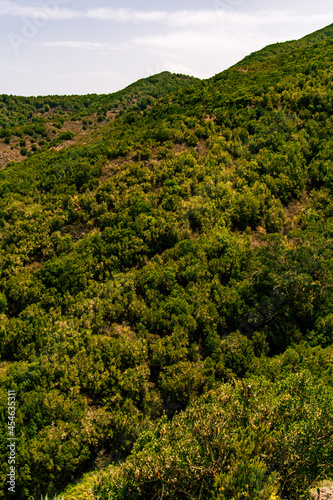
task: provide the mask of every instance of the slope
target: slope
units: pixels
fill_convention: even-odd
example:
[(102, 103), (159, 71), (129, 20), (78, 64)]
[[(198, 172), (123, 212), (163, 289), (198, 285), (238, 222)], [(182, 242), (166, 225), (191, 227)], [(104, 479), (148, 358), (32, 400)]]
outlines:
[[(97, 128), (88, 142), (41, 152), (0, 172), (1, 251), (0, 302), (1, 324), (1, 399), (5, 407), (8, 389), (17, 391), (17, 496), (55, 494), (86, 472), (112, 463), (111, 469), (95, 475), (94, 494), (104, 498), (239, 498), (245, 490), (244, 475), (254, 477), (249, 496), (268, 499), (278, 493), (284, 498), (300, 498), (315, 481), (332, 475), (331, 415), (332, 273), (332, 66), (333, 46), (330, 40), (290, 49), (288, 44), (272, 57), (243, 62), (212, 79), (187, 85), (176, 93), (165, 95), (144, 110), (133, 108)], [(217, 429), (226, 425), (235, 439), (222, 441), (204, 426), (205, 416), (213, 419), (218, 407)], [(2, 414), (1, 450), (6, 457), (6, 419)], [(175, 429), (183, 427), (187, 430), (183, 442)], [(4, 483), (7, 465), (5, 459), (0, 466)], [(170, 462), (170, 475), (160, 474)]]
[(259, 51), (253, 53), (245, 57), (243, 61), (239, 64), (250, 62), (253, 62), (257, 60), (263, 61), (268, 58), (269, 59), (281, 53), (285, 53), (293, 51), (301, 48), (305, 48), (324, 41), (328, 41), (332, 39), (333, 35), (333, 25), (331, 24), (322, 29), (308, 35), (298, 40), (295, 40), (283, 43), (278, 43), (270, 45)]
[(177, 90), (183, 86), (192, 83), (197, 79), (183, 75), (174, 75), (168, 72), (163, 73), (139, 80), (126, 88), (113, 94), (101, 95), (68, 96), (24, 97), (4, 95), (0, 96), (0, 168), (5, 166), (11, 161), (22, 161), (25, 157), (53, 147), (61, 148), (66, 145), (89, 140), (89, 133), (96, 129), (96, 127), (113, 119), (119, 114), (130, 108), (143, 110), (150, 106), (163, 95)]

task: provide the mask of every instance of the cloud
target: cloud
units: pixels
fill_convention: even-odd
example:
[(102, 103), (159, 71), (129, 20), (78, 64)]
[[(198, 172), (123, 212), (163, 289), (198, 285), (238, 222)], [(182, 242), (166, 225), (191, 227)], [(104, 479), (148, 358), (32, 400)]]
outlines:
[(167, 20), (168, 15), (167, 12), (161, 11), (137, 11), (127, 8), (118, 9), (104, 8), (94, 8), (96, 9), (91, 9), (85, 12), (84, 16), (90, 19), (94, 19), (103, 21), (126, 22), (154, 22), (163, 21)]
[(259, 47), (271, 41), (262, 35), (258, 40), (258, 34), (252, 34), (252, 40), (249, 40), (249, 32), (234, 32), (226, 30), (224, 32), (218, 33), (190, 31), (180, 31), (169, 33), (165, 35), (150, 36), (142, 37), (137, 37), (133, 39), (133, 43), (139, 46), (148, 46), (154, 49), (158, 48), (163, 49), (182, 51), (201, 52), (209, 51), (211, 53), (216, 52), (244, 50), (244, 43), (248, 46), (250, 42), (253, 42), (254, 37)]
[(69, 4), (71, 0), (41, 0), (38, 4), (30, 6), (23, 6), (11, 1), (6, 1), (0, 0), (0, 16), (8, 16), (33, 18), (46, 15), (51, 19), (55, 20), (78, 19), (87, 19), (105, 21), (112, 21), (121, 23), (126, 22), (151, 22), (168, 21), (169, 13), (165, 11), (140, 11), (129, 8), (122, 8), (118, 9), (108, 8), (96, 8), (85, 10), (74, 10), (63, 6)]
[(259, 27), (271, 25), (286, 24), (312, 24), (315, 22), (319, 22), (326, 25), (329, 17), (333, 18), (333, 10), (331, 14), (320, 15), (322, 14), (314, 15), (303, 15), (296, 11), (288, 10), (281, 11), (279, 10), (266, 10), (253, 13), (240, 12), (236, 11), (230, 12), (216, 11), (217, 18), (224, 19), (226, 23), (239, 24), (245, 25), (249, 27)]
[(92, 52), (107, 53), (119, 50), (122, 47), (107, 43), (92, 42), (80, 41), (55, 41), (51, 42), (35, 43), (32, 45), (42, 47), (60, 47), (64, 48), (77, 49)]
[(243, 25), (255, 27), (280, 24), (281, 23), (291, 23), (310, 24), (314, 22), (322, 23), (326, 25), (329, 17), (333, 18), (333, 14), (304, 15), (296, 11), (288, 10), (276, 10), (270, 9), (252, 13), (242, 12), (240, 9), (228, 10), (217, 8), (202, 10), (187, 9), (172, 11), (155, 10), (149, 11), (140, 11), (127, 8), (116, 9), (108, 8), (95, 8), (79, 14), (89, 19), (93, 19), (103, 21), (110, 21), (122, 23), (127, 22), (160, 22), (172, 26), (184, 27), (189, 26), (197, 27), (207, 25), (221, 25), (221, 23)]
[(12, 1), (6, 1), (0, 0), (0, 16), (10, 16), (31, 18), (42, 17), (54, 20), (85, 19), (123, 23), (135, 22), (162, 23), (175, 27), (196, 27), (208, 25), (214, 26), (223, 25), (243, 25), (249, 27), (256, 27), (289, 23), (310, 24), (317, 22), (326, 25), (329, 19), (333, 17), (333, 12), (329, 14), (306, 15), (292, 10), (277, 10), (269, 9), (252, 13), (240, 11), (240, 8), (228, 10), (219, 7), (219, 2), (216, 3), (216, 8), (201, 10), (188, 9), (172, 11), (160, 10), (153, 10), (147, 11), (128, 8), (96, 8), (85, 10), (74, 10), (65, 6), (70, 4), (70, 0), (40, 0), (39, 4), (28, 6), (19, 5)]
[(163, 65), (162, 70), (171, 72), (172, 73), (176, 73), (190, 75), (194, 76), (194, 71), (188, 67), (182, 64), (178, 63), (175, 63), (169, 62), (164, 64)]
[(58, 20), (74, 19), (82, 16), (82, 13), (63, 7), (71, 0), (44, 0), (39, 5), (27, 6), (22, 6), (10, 1), (0, 1), (0, 16), (8, 16), (30, 18), (38, 18)]

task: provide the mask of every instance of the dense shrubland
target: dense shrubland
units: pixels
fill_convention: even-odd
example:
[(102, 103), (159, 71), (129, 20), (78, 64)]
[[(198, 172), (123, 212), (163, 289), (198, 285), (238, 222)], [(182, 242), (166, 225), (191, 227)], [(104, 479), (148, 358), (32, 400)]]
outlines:
[(93, 94), (81, 96), (54, 96), (24, 97), (9, 95), (0, 95), (0, 154), (0, 168), (6, 165), (6, 158), (17, 160), (33, 154), (42, 150), (47, 150), (53, 147), (64, 147), (67, 141), (82, 142), (82, 134), (85, 142), (87, 132), (92, 131), (105, 123), (113, 120), (115, 116), (124, 112), (129, 109), (136, 110), (144, 110), (151, 107), (158, 98), (165, 94), (173, 92), (185, 85), (189, 85), (197, 79), (181, 75), (174, 75), (167, 72), (140, 80), (123, 90), (107, 95), (99, 95)]
[[(176, 92), (176, 79), (156, 81), (155, 103), (139, 104), (96, 129), (84, 142), (66, 148), (38, 151), (21, 163), (10, 164), (0, 175), (0, 308), (1, 400), (5, 408), (7, 389), (17, 390), (17, 444), (18, 498), (58, 493), (88, 470), (97, 470), (68, 492), (68, 498), (88, 498), (89, 487), (100, 499), (159, 498), (274, 499), (300, 499), (317, 480), (332, 476), (332, 247), (333, 221), (331, 148), (333, 91), (331, 82), (332, 34), (331, 27), (305, 41), (272, 47), (250, 56), (233, 68), (207, 81), (189, 82)], [(76, 98), (46, 98), (75, 118), (85, 98), (91, 111), (106, 97), (91, 96)], [(6, 477), (6, 412), (1, 413), (1, 479)], [(2, 96), (18, 104), (12, 126), (24, 112), (22, 100)], [(54, 146), (72, 138), (66, 130), (52, 140)], [(6, 142), (8, 126), (2, 126), (0, 133)], [(33, 119), (27, 128), (38, 135)]]

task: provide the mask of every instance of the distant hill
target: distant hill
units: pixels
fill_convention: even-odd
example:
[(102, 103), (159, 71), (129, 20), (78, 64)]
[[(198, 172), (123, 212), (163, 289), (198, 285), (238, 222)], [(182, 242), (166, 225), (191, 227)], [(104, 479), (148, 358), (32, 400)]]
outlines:
[(9, 161), (21, 161), (26, 157), (39, 151), (80, 141), (81, 137), (83, 141), (87, 140), (87, 134), (97, 126), (107, 122), (119, 114), (129, 109), (147, 109), (159, 98), (196, 81), (195, 78), (182, 75), (176, 75), (165, 71), (157, 75), (142, 79), (119, 91), (111, 94), (99, 95), (94, 94), (79, 96), (22, 97), (10, 95), (0, 95), (0, 167), (6, 166)]
[[(0, 171), (0, 402), (0, 455), (1, 497), (7, 498), (8, 436), (17, 437), (15, 451), (16, 497), (52, 498), (62, 490), (66, 500), (184, 500), (189, 498), (216, 500), (301, 500), (333, 477), (332, 357), (333, 353), (333, 40), (331, 26), (302, 39), (266, 47), (212, 78), (203, 81), (166, 72), (140, 81), (115, 94), (32, 98), (2, 96), (0, 140), (4, 168)], [(15, 391), (15, 427), (8, 412), (8, 391)]]

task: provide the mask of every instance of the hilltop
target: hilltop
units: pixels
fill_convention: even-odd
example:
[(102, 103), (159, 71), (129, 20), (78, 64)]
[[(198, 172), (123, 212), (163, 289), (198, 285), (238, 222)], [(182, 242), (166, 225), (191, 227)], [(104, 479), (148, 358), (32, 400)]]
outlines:
[(90, 133), (127, 110), (144, 110), (152, 106), (155, 101), (165, 94), (173, 92), (197, 79), (183, 75), (175, 75), (168, 72), (163, 73), (142, 79), (115, 93), (104, 95), (65, 96), (23, 97), (8, 95), (0, 95), (0, 140), (0, 168), (5, 166), (11, 161), (21, 161), (26, 157), (38, 152), (47, 150), (53, 147), (60, 149), (68, 145), (87, 141)]
[[(1, 403), (6, 408), (8, 389), (17, 391), (17, 498), (64, 493), (65, 499), (151, 499), (178, 500), (189, 498), (225, 500), (245, 498), (298, 500), (333, 475), (332, 341), (333, 153), (333, 35), (331, 26), (302, 39), (262, 49), (210, 79), (203, 81), (166, 73), (145, 79), (114, 95), (29, 98), (2, 96), (2, 148), (27, 148), (0, 172), (0, 356)], [(0, 449), (6, 458), (7, 423), (4, 412), (1, 418)], [(7, 465), (4, 457), (0, 473), (5, 484)]]

